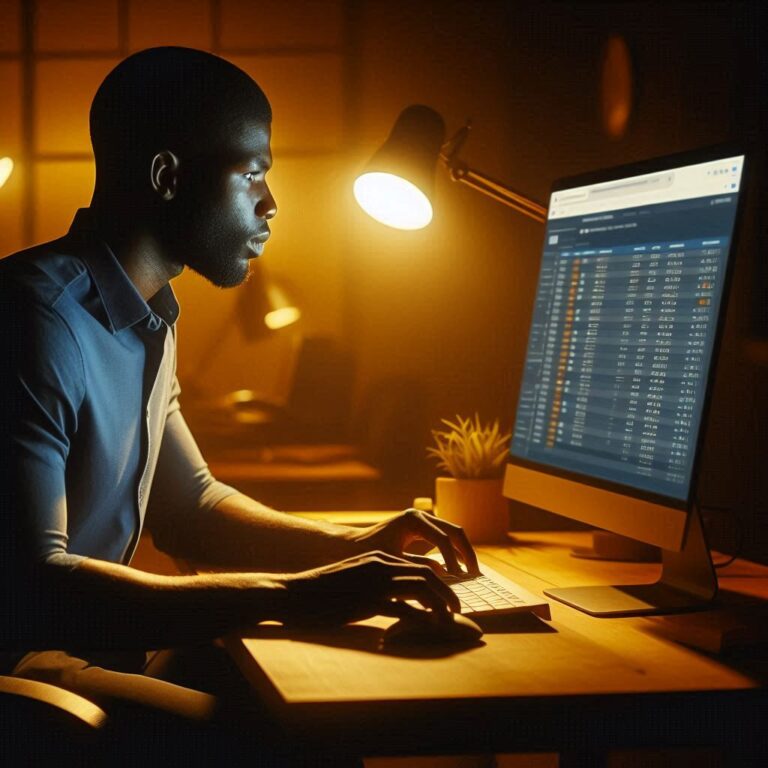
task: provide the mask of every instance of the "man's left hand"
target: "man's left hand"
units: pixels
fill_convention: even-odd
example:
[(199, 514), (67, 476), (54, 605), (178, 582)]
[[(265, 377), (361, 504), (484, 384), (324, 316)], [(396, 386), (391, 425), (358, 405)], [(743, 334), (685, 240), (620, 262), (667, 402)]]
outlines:
[(467, 573), (479, 573), (478, 564), (476, 555), (464, 531), (461, 527), (416, 509), (409, 509), (398, 516), (386, 521), (355, 532), (350, 537), (359, 552), (381, 551), (404, 558), (418, 564), (429, 565), (435, 569), (439, 569), (439, 565), (430, 558), (405, 552), (406, 548), (415, 541), (423, 540), (438, 548), (444, 560), (447, 571), (456, 575), (463, 575), (462, 562)]

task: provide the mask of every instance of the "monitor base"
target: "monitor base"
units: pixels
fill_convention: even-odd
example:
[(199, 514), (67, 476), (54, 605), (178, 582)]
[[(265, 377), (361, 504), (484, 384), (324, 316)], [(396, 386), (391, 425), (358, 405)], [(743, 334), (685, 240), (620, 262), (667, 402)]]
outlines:
[(576, 558), (628, 562), (661, 562), (661, 551), (659, 547), (647, 544), (629, 537), (603, 530), (595, 530), (592, 534), (592, 547), (576, 547), (572, 549), (571, 556)]
[(706, 541), (698, 509), (694, 507), (690, 512), (687, 533), (682, 550), (677, 552), (662, 549), (662, 571), (659, 581), (649, 584), (611, 586), (605, 585), (559, 588), (545, 590), (544, 594), (569, 606), (597, 617), (637, 616), (679, 612), (707, 607), (717, 594), (717, 578)]

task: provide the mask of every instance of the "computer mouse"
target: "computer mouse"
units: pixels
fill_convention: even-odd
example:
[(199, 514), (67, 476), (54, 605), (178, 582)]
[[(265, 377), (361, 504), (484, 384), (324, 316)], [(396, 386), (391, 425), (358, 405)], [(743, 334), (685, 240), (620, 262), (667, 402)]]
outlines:
[(424, 645), (471, 644), (476, 643), (483, 634), (482, 630), (475, 622), (460, 614), (455, 613), (441, 614), (424, 611), (418, 614), (400, 619), (385, 630), (382, 639), (383, 646), (396, 645)]

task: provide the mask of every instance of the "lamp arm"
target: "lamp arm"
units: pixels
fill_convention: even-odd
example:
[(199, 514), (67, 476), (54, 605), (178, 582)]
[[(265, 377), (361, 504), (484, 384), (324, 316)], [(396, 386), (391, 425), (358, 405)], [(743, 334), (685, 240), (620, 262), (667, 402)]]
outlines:
[(441, 158), (445, 164), (452, 180), (461, 182), (482, 193), (496, 200), (541, 223), (546, 222), (547, 208), (481, 172), (471, 168), (451, 156), (441, 155)]

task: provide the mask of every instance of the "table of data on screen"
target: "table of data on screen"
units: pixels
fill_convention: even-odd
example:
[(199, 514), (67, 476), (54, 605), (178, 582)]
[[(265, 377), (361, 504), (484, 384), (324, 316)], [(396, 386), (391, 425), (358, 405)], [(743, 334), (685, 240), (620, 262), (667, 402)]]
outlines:
[(542, 448), (589, 463), (675, 485), (685, 483), (695, 447), (691, 440), (697, 391), (706, 384), (703, 379), (712, 341), (727, 241), (719, 238), (545, 253), (529, 344), (526, 373), (514, 436), (516, 449), (541, 455)]

